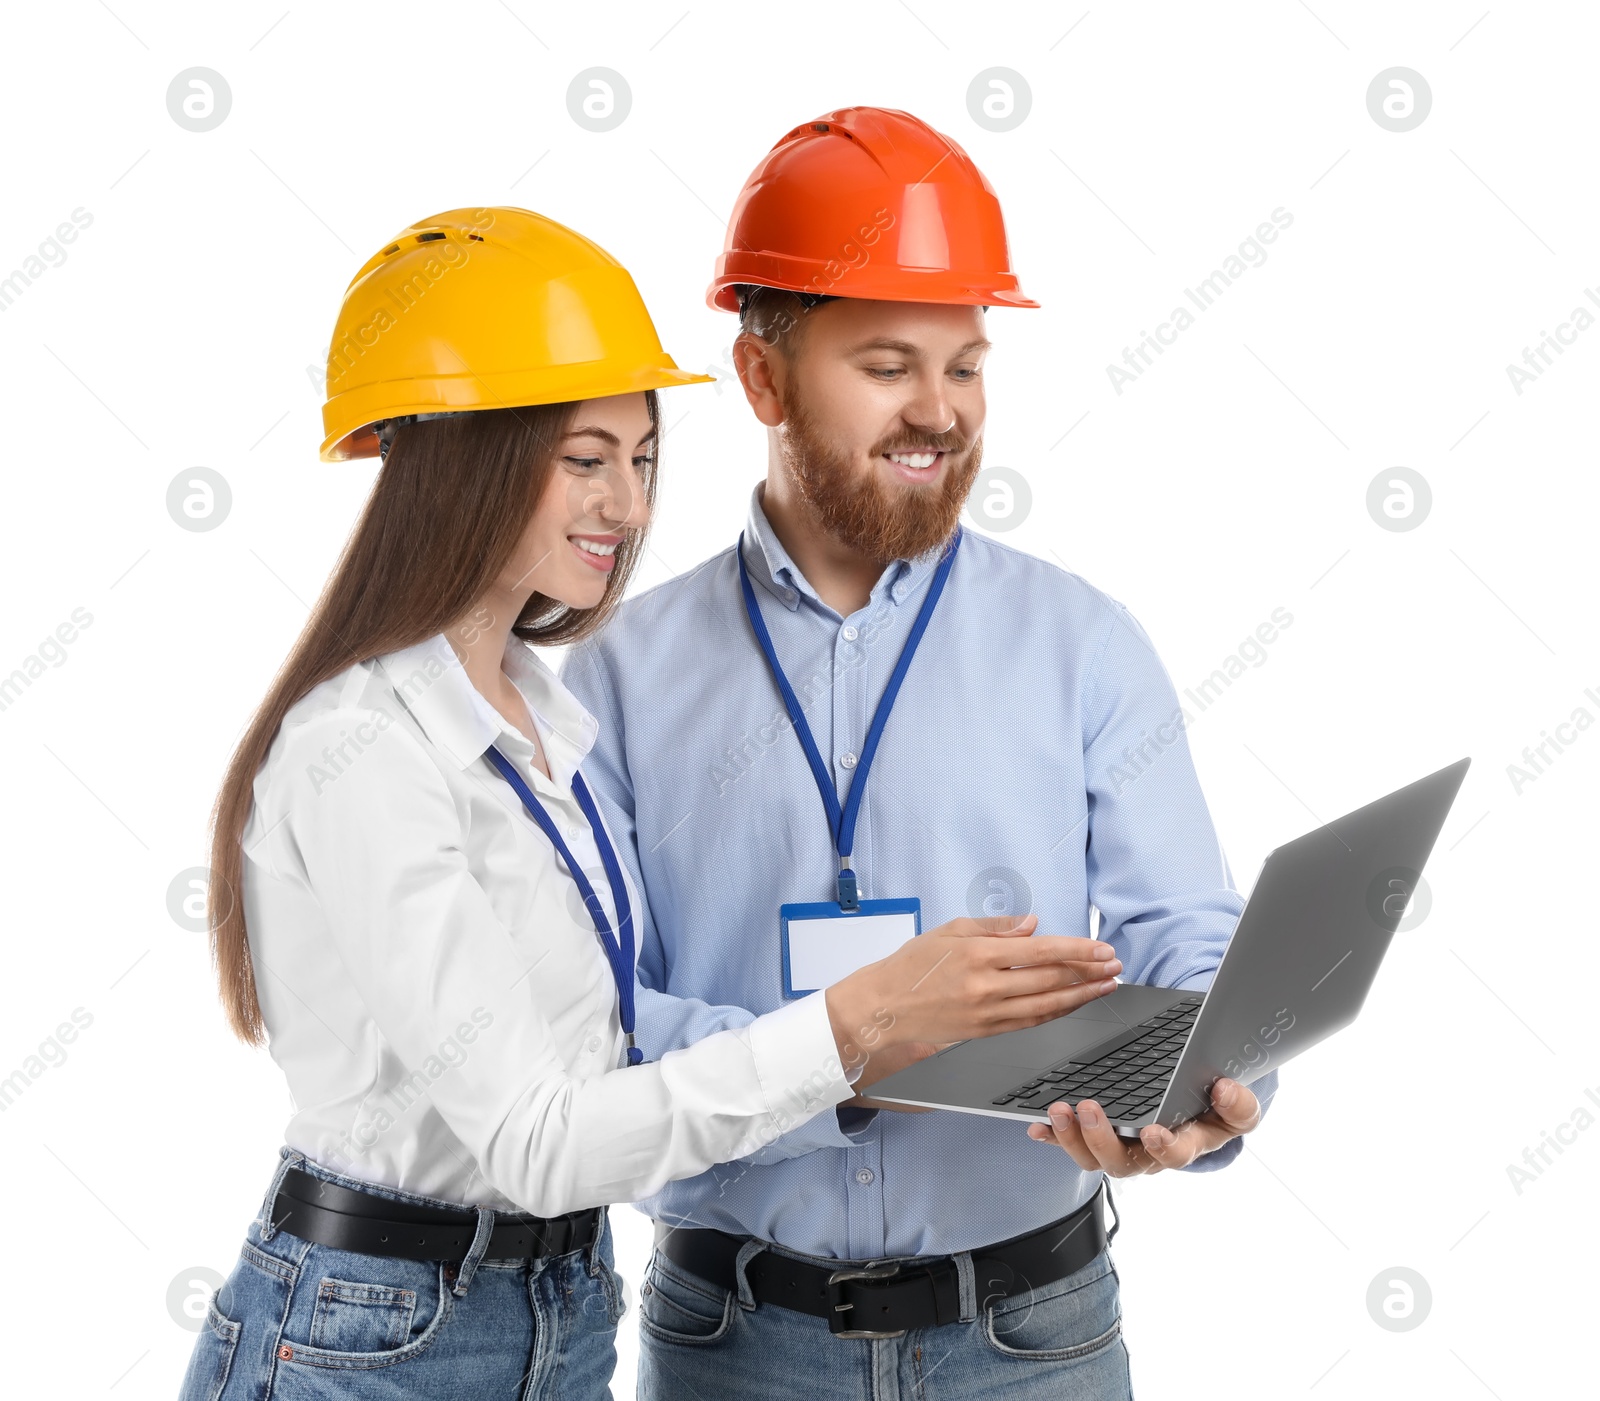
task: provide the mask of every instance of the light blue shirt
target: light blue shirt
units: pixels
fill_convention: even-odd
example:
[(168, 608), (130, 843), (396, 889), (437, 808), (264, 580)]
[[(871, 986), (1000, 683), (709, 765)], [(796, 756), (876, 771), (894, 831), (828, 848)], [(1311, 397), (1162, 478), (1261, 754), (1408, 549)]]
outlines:
[[(1147, 635), (1123, 606), (1075, 575), (969, 530), (880, 742), (859, 818), (853, 858), (864, 898), (920, 896), (925, 930), (968, 913), (1038, 913), (1041, 933), (1089, 936), (1092, 905), (1129, 982), (1196, 990), (1208, 987), (1242, 907), (1196, 777), (1174, 688)], [(561, 677), (599, 722), (599, 737), (583, 768), (640, 892), (637, 1039), (649, 1060), (783, 1005), (778, 906), (835, 898), (836, 858), (817, 785), (744, 611), (734, 548), (624, 604), (602, 634), (570, 651)], [(747, 1158), (674, 1183), (639, 1206), (656, 1219), (758, 1237), (810, 1255), (854, 1259), (962, 1251), (1019, 1235), (1075, 1210), (1100, 1186), (1061, 1149), (1030, 1141), (1022, 1123), (942, 1111), (907, 1113), (839, 1108), (818, 1115)], [(928, 589), (938, 552), (887, 566), (863, 608), (845, 618), (823, 603), (786, 552), (762, 512), (758, 485), (746, 529), (745, 560), (775, 648), (845, 800), (874, 710)], [(1233, 1160), (1240, 1138), (1191, 1165), (1207, 1171)], [(1252, 1086), (1264, 1103), (1276, 1089), (1275, 1072)]]

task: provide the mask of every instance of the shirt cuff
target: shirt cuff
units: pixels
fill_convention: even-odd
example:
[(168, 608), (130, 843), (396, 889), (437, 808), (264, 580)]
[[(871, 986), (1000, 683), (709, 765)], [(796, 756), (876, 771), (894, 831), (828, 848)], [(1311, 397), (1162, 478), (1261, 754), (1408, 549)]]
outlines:
[(855, 1092), (839, 1057), (825, 998), (814, 993), (757, 1018), (748, 1025), (751, 1048), (759, 1081), (777, 1132), (782, 1134), (808, 1118), (851, 1098)]

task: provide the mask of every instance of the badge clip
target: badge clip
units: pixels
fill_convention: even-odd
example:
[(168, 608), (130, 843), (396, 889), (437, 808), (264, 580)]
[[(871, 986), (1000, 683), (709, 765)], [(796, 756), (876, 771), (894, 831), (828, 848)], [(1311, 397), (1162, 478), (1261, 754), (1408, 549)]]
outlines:
[(842, 910), (848, 912), (857, 912), (860, 906), (857, 880), (848, 856), (840, 856), (841, 868), (838, 879), (838, 902)]

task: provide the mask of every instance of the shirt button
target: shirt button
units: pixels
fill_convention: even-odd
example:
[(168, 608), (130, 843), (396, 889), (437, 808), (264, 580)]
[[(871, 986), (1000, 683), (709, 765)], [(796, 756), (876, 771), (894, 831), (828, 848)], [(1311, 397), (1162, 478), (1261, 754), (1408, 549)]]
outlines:
[(842, 636), (845, 641), (850, 642), (856, 641), (859, 635), (858, 630), (853, 626), (846, 625), (842, 630)]
[(599, 1051), (601, 1044), (601, 1038), (597, 1035), (592, 1035), (586, 1044), (587, 1050), (591, 1052)]
[(875, 1175), (871, 1168), (863, 1167), (858, 1169), (854, 1175), (857, 1182), (862, 1185), (869, 1185), (874, 1181)]
[(567, 835), (569, 839), (574, 840), (578, 839), (582, 834), (583, 829), (576, 826), (569, 826), (567, 829)]
[(839, 765), (847, 770), (855, 768), (857, 762), (857, 758), (855, 754), (847, 751), (839, 757)]

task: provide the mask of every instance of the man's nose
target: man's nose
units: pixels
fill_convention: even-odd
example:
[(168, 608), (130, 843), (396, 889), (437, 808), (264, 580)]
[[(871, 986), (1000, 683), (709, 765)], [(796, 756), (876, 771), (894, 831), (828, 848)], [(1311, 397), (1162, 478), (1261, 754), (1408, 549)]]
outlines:
[(923, 383), (902, 408), (902, 418), (913, 429), (943, 435), (956, 427), (957, 415), (950, 402), (942, 377)]

